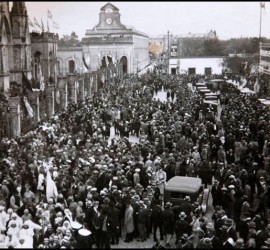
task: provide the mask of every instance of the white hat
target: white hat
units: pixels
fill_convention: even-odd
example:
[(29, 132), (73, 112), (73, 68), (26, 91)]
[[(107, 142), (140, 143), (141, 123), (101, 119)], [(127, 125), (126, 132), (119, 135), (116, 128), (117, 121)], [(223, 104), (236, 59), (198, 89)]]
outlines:
[(181, 212), (179, 216), (181, 218), (185, 218), (186, 216), (185, 212)]
[(137, 168), (136, 167), (135, 172), (140, 172), (140, 170), (141, 169)]

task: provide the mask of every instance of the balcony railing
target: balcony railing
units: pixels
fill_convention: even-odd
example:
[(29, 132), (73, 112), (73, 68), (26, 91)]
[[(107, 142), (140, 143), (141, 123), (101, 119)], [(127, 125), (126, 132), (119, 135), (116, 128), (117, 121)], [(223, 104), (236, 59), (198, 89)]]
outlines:
[(108, 37), (104, 36), (106, 37), (96, 37), (84, 38), (82, 39), (82, 43), (96, 43), (100, 44), (105, 43), (132, 43), (133, 41), (132, 37)]

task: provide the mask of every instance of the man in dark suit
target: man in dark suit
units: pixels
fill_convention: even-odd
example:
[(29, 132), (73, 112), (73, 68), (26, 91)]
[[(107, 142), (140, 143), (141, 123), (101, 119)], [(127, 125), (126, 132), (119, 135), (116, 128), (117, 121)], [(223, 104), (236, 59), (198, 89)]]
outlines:
[(174, 231), (175, 217), (173, 212), (171, 208), (172, 206), (172, 204), (170, 202), (166, 202), (165, 206), (165, 210), (163, 210), (161, 214), (161, 218), (163, 225), (163, 231), (165, 238), (165, 245), (166, 247), (170, 247), (170, 242), (171, 238), (174, 233)]
[(96, 187), (98, 192), (99, 192), (105, 187), (109, 188), (108, 187), (108, 185), (110, 181), (110, 178), (107, 172), (108, 168), (107, 165), (103, 165), (101, 172), (98, 177), (96, 183)]
[(98, 223), (101, 230), (101, 238), (100, 247), (102, 248), (106, 248), (106, 249), (110, 248), (110, 242), (112, 227), (111, 229), (112, 221), (109, 215), (107, 210), (103, 210), (102, 209), (101, 214), (98, 219), (99, 222)]
[(180, 206), (179, 210), (183, 212), (185, 212), (186, 215), (189, 215), (190, 214), (192, 210), (192, 206), (190, 197), (188, 196), (187, 196), (184, 198), (185, 202), (181, 203)]
[(221, 248), (221, 242), (219, 238), (215, 235), (215, 229), (212, 223), (208, 223), (206, 226), (207, 232), (207, 237), (211, 239), (211, 242), (214, 249), (218, 249)]
[(38, 248), (39, 245), (42, 244), (42, 243), (44, 239), (43, 235), (41, 231), (42, 230), (34, 229), (33, 242), (33, 247), (34, 249)]
[(176, 245), (180, 239), (183, 235), (184, 234), (189, 230), (189, 223), (185, 220), (186, 216), (185, 212), (181, 212), (179, 216), (179, 219), (176, 221), (175, 226), (176, 241)]
[(228, 219), (225, 221), (225, 225), (228, 227), (227, 234), (228, 232), (228, 237), (231, 237), (235, 242), (237, 239), (237, 234), (235, 229), (233, 225), (233, 221), (232, 219)]
[(161, 205), (157, 203), (159, 202), (154, 201), (152, 203), (152, 217), (153, 229), (153, 233), (154, 241), (158, 242), (156, 235), (157, 230), (159, 227), (160, 233), (160, 240), (163, 240), (163, 232), (161, 216), (162, 210)]
[(110, 205), (109, 216), (111, 220), (111, 244), (119, 244), (119, 239), (120, 227), (120, 223), (119, 216), (120, 212), (119, 209), (116, 208), (115, 203), (111, 201), (109, 204)]

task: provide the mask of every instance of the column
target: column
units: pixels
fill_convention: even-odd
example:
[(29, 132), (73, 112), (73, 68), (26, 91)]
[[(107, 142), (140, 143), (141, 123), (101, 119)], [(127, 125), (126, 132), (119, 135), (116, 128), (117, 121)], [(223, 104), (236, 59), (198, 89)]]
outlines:
[(54, 116), (55, 111), (54, 102), (55, 102), (54, 91), (54, 85), (47, 85), (46, 88), (46, 93), (47, 109), (47, 117), (50, 118), (53, 114)]
[(70, 100), (72, 103), (77, 103), (77, 77), (76, 75), (69, 75), (69, 83), (71, 91), (71, 95)]
[(33, 93), (30, 93), (29, 100), (30, 103), (33, 109), (34, 113), (34, 123), (37, 124), (40, 120), (40, 104), (39, 100), (40, 90), (38, 89), (33, 89)]
[(88, 74), (84, 74), (84, 79), (85, 93), (85, 97), (90, 97), (91, 90), (90, 87), (90, 75)]
[(81, 75), (78, 80), (79, 86), (79, 99), (82, 103), (85, 99), (85, 95), (84, 86), (85, 82), (84, 84), (84, 79)]
[(67, 88), (68, 86), (67, 81), (67, 77), (60, 77), (58, 81), (59, 90), (60, 94), (60, 101), (61, 109), (63, 110), (67, 108), (68, 98), (68, 92)]
[(20, 110), (20, 97), (9, 97), (10, 118), (11, 120), (11, 137), (16, 137), (21, 135), (21, 127)]
[(96, 72), (93, 72), (93, 76), (92, 89), (93, 90), (92, 93), (95, 93), (97, 91), (98, 87), (97, 84), (98, 86), (98, 71), (94, 71)]

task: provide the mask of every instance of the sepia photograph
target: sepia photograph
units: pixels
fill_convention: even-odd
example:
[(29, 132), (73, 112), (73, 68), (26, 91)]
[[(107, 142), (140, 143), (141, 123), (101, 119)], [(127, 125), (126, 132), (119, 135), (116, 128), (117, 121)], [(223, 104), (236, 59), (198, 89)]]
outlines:
[(69, 1), (0, 1), (0, 249), (160, 249), (270, 249), (270, 3), (256, 1), (234, 2), (110, 1), (83, 2)]

